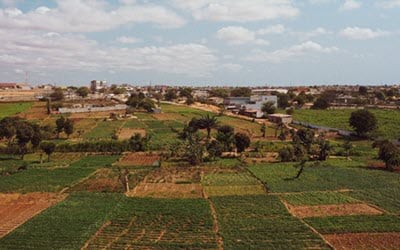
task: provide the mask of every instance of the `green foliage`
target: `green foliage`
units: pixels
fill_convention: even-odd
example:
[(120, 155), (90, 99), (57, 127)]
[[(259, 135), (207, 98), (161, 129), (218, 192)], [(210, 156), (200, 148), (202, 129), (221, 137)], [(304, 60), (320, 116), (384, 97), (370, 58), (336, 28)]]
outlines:
[(51, 99), (54, 101), (62, 101), (64, 98), (64, 94), (62, 89), (61, 88), (57, 88), (53, 91), (54, 92), (50, 94)]
[(42, 149), (48, 156), (48, 160), (50, 163), (50, 158), (51, 154), (55, 151), (56, 145), (55, 143), (49, 141), (45, 141), (40, 144), (41, 151)]
[(371, 132), (377, 128), (377, 120), (374, 114), (367, 110), (360, 110), (353, 112), (350, 117), (349, 122), (350, 126), (353, 127), (357, 134), (357, 135), (361, 137), (366, 135), (370, 132)]
[(250, 88), (244, 87), (237, 87), (239, 88), (235, 88), (231, 90), (230, 96), (235, 97), (250, 97), (252, 92)]
[(378, 158), (384, 161), (387, 169), (391, 171), (392, 171), (397, 167), (400, 165), (400, 151), (398, 147), (392, 143), (388, 141), (385, 141), (380, 143), (379, 148)]
[(384, 209), (389, 212), (398, 214), (400, 211), (400, 187), (394, 188), (389, 188), (391, 187), (382, 189), (384, 188), (371, 189), (359, 190), (351, 191), (349, 194), (350, 196), (360, 200), (362, 200), (380, 207)]
[(261, 110), (263, 112), (266, 114), (274, 114), (276, 111), (275, 103), (271, 101), (267, 101), (269, 102), (263, 103)]
[(93, 140), (106, 139), (111, 139), (111, 138), (119, 128), (123, 126), (124, 122), (125, 121), (116, 120), (118, 121), (100, 121), (94, 129), (84, 135), (85, 139)]
[(234, 136), (235, 145), (239, 153), (243, 152), (249, 147), (251, 142), (250, 137), (246, 134), (238, 132)]
[(89, 92), (89, 88), (85, 87), (81, 87), (77, 89), (76, 92), (79, 96), (84, 98), (87, 97), (90, 91)]

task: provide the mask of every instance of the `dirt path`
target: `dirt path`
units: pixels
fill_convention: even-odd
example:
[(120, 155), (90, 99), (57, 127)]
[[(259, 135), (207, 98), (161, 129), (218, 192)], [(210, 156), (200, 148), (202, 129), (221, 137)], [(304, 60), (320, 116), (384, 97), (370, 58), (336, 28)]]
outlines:
[(215, 233), (216, 237), (217, 244), (218, 250), (223, 250), (223, 239), (219, 232), (219, 226), (218, 219), (215, 207), (213, 203), (206, 193), (206, 192), (203, 191), (203, 195), (204, 197), (208, 202), (210, 206), (211, 213), (213, 218), (213, 229)]

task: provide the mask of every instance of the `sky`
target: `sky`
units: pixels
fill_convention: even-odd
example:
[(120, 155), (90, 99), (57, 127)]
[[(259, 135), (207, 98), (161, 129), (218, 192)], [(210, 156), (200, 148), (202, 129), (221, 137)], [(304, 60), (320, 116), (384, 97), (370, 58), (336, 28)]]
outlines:
[(26, 78), (32, 84), (88, 85), (92, 79), (106, 80), (110, 83), (127, 83), (140, 85), (159, 84), (198, 86), (285, 86), (335, 84), (400, 84), (400, 0), (232, 0), (64, 0), (0, 0), (0, 82), (24, 82)]

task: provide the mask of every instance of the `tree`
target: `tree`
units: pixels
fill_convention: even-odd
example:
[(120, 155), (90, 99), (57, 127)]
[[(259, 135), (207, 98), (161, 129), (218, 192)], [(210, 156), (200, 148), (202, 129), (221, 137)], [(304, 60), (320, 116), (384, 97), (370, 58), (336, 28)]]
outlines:
[(290, 100), (290, 98), (288, 94), (279, 93), (278, 96), (278, 107), (284, 109), (290, 106), (289, 102)]
[(231, 91), (230, 95), (233, 97), (250, 97), (252, 92), (250, 88), (244, 87), (237, 87), (239, 88), (235, 88)]
[(0, 122), (0, 138), (6, 138), (4, 139), (8, 140), (8, 146), (10, 146), (14, 137), (16, 136), (16, 129), (17, 125), (20, 121), (20, 118), (14, 117), (5, 117), (7, 118), (3, 118)]
[(294, 152), (293, 147), (288, 146), (288, 147), (283, 148), (279, 150), (279, 155), (281, 162), (292, 162), (294, 159)]
[(351, 140), (345, 140), (345, 141), (342, 146), (345, 151), (345, 152), (346, 157), (349, 157), (350, 156), (350, 152), (353, 147), (353, 146), (350, 141)]
[(186, 139), (185, 147), (185, 151), (184, 155), (190, 164), (194, 166), (198, 165), (203, 162), (204, 151), (204, 147), (201, 143), (200, 137), (196, 132), (195, 134), (188, 135), (190, 136)]
[(318, 153), (317, 151), (318, 156), (318, 160), (321, 161), (326, 161), (327, 158), (331, 149), (331, 146), (329, 141), (325, 139), (325, 137), (322, 133), (318, 138), (316, 142), (318, 146)]
[(210, 96), (212, 97), (216, 97), (225, 98), (229, 96), (229, 92), (228, 89), (224, 88), (212, 88), (214, 89), (210, 90)]
[(227, 125), (223, 125), (218, 128), (216, 138), (218, 142), (220, 142), (223, 146), (223, 150), (226, 151), (232, 151), (232, 146), (234, 143), (234, 128), (231, 126)]
[(166, 101), (172, 101), (178, 97), (175, 89), (168, 89), (164, 97)]
[(46, 141), (45, 141), (40, 144), (41, 151), (42, 150), (47, 154), (48, 158), (48, 162), (50, 162), (50, 158), (51, 154), (55, 151), (56, 147), (56, 144), (52, 142)]
[(305, 148), (307, 151), (307, 153), (309, 153), (312, 145), (314, 142), (315, 138), (315, 134), (313, 130), (309, 129), (305, 129), (301, 128), (303, 129), (299, 129), (293, 137), (293, 141), (295, 144), (298, 143), (305, 147)]
[(207, 152), (208, 152), (211, 159), (213, 160), (217, 157), (220, 157), (222, 155), (223, 149), (224, 149), (222, 144), (218, 141), (217, 140), (216, 140), (211, 141), (207, 146)]
[(378, 100), (383, 101), (387, 98), (386, 97), (385, 94), (381, 91), (377, 91), (379, 92), (375, 92), (375, 96)]
[(325, 99), (321, 97), (319, 97), (319, 99), (318, 97), (311, 108), (314, 109), (319, 109), (324, 110), (329, 108), (330, 106), (330, 104), (327, 99)]
[(211, 137), (211, 130), (218, 127), (218, 122), (217, 117), (206, 114), (207, 115), (203, 115), (197, 122), (197, 125), (199, 129), (206, 129), (207, 133), (207, 138), (210, 139)]
[(87, 87), (81, 87), (77, 89), (76, 92), (79, 96), (84, 98), (87, 97), (90, 91), (89, 90)]
[(392, 171), (395, 169), (393, 168), (400, 166), (400, 151), (398, 147), (392, 143), (388, 141), (384, 141), (380, 143), (379, 144), (379, 152), (378, 157), (379, 159), (384, 161), (386, 166), (386, 169)]
[(374, 114), (367, 110), (359, 110), (352, 113), (350, 118), (349, 121), (350, 126), (354, 129), (359, 137), (363, 137), (367, 135), (370, 132), (376, 129), (377, 129), (377, 120)]
[(31, 126), (33, 130), (33, 135), (31, 139), (32, 148), (34, 149), (34, 150), (38, 148), (43, 138), (43, 134), (41, 128), (36, 124), (32, 124)]
[(62, 89), (60, 88), (56, 88), (50, 96), (52, 99), (52, 100), (56, 101), (60, 101), (64, 99), (64, 94)]
[(72, 120), (68, 119), (67, 118), (64, 124), (64, 131), (67, 135), (67, 137), (68, 139), (70, 135), (73, 134), (74, 130), (74, 122)]
[(359, 89), (359, 94), (365, 96), (368, 94), (368, 88), (364, 86), (360, 86)]
[(263, 112), (266, 114), (274, 114), (276, 111), (275, 103), (271, 101), (269, 101), (264, 103), (263, 104), (261, 110)]
[(186, 88), (181, 88), (179, 94), (180, 97), (193, 98), (192, 93), (193, 89), (188, 87), (184, 87)]
[(261, 126), (260, 130), (262, 134), (262, 137), (265, 138), (266, 136), (266, 132), (267, 128), (264, 122)]
[(17, 126), (16, 136), (18, 144), (21, 157), (21, 159), (24, 159), (24, 157), (27, 152), (27, 145), (32, 139), (34, 135), (34, 131), (28, 122), (22, 122)]
[(60, 133), (63, 132), (65, 125), (66, 119), (62, 116), (56, 120), (56, 126), (57, 138), (59, 138)]
[(123, 172), (120, 168), (118, 168), (119, 174), (119, 179), (121, 183), (123, 186), (125, 192), (129, 192), (130, 190), (129, 185), (130, 171), (127, 169), (126, 168)]
[(247, 148), (250, 146), (250, 139), (248, 135), (240, 132), (239, 132), (234, 135), (235, 143), (237, 150), (239, 153), (243, 152)]
[(187, 96), (186, 105), (190, 105), (189, 106), (195, 103), (193, 96), (189, 96), (188, 98)]

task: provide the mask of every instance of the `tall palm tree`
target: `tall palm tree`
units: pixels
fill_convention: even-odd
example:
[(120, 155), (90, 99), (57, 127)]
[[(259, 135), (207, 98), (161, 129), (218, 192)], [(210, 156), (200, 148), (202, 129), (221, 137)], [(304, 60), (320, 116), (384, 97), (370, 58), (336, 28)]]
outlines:
[(207, 131), (207, 138), (210, 139), (211, 134), (211, 130), (218, 127), (218, 123), (219, 123), (216, 117), (214, 116), (209, 115), (211, 114), (205, 114), (207, 115), (203, 115), (198, 121), (198, 124), (200, 129), (206, 129)]

